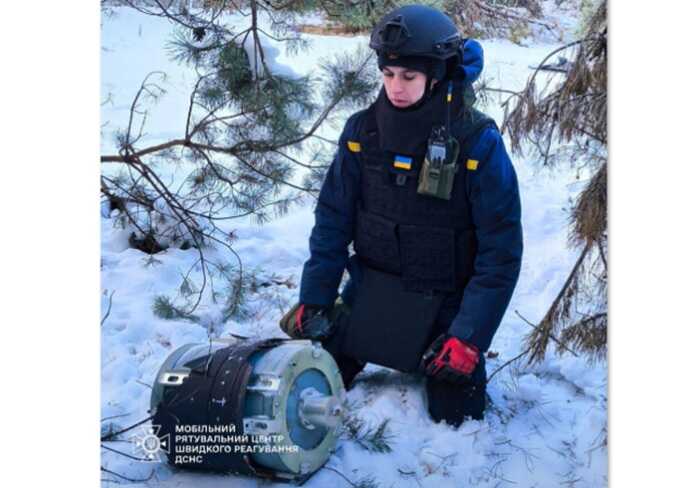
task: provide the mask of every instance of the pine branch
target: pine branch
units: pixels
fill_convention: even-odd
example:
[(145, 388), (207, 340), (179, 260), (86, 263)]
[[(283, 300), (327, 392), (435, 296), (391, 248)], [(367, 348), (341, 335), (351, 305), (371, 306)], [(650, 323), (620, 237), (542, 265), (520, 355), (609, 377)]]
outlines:
[(530, 17), (526, 17), (507, 7), (495, 7), (478, 0), (471, 0), (476, 6), (489, 15), (502, 18), (513, 21), (520, 21), (537, 25), (545, 28), (550, 32), (555, 33), (553, 26), (545, 22), (539, 21)]
[(591, 245), (585, 245), (562, 287), (544, 317), (533, 332), (528, 336), (529, 350), (530, 354), (528, 360), (528, 364), (532, 364), (537, 361), (543, 359), (545, 354), (550, 336), (554, 334), (560, 324), (559, 317), (568, 310), (564, 307), (563, 313), (561, 307), (566, 297), (572, 294), (571, 287), (579, 276), (580, 271), (584, 261), (591, 249)]
[(388, 431), (389, 418), (387, 418), (381, 421), (379, 425), (373, 428), (367, 425), (365, 421), (354, 415), (350, 415), (345, 420), (344, 424), (345, 430), (349, 438), (357, 443), (362, 447), (370, 452), (387, 453), (392, 452), (391, 440), (395, 436)]
[(177, 307), (171, 302), (170, 298), (164, 295), (159, 295), (155, 297), (152, 308), (153, 313), (158, 317), (167, 320), (177, 320), (179, 319), (186, 320), (197, 323), (199, 320), (198, 316), (186, 312)]
[(342, 477), (348, 484), (355, 488), (380, 488), (380, 485), (376, 482), (375, 478), (371, 476), (367, 476), (363, 478), (358, 482), (351, 481), (348, 477), (338, 470), (329, 466), (323, 466), (322, 469), (326, 469), (335, 473)]
[[(296, 43), (299, 39), (293, 28), (300, 8), (304, 11), (310, 7), (304, 2), (269, 1), (248, 3), (247, 25), (233, 32), (217, 19), (224, 5), (184, 12), (163, 1), (148, 5), (131, 1), (126, 3), (143, 14), (165, 18), (177, 25), (175, 39), (170, 43), (171, 55), (181, 60), (194, 62), (198, 76), (189, 95), (187, 111), (183, 114), (184, 136), (144, 147), (142, 142), (148, 114), (144, 102), (156, 101), (166, 91), (155, 82), (166, 77), (162, 72), (149, 73), (142, 82), (131, 103), (128, 121), (117, 137), (118, 154), (101, 154), (101, 163), (122, 165), (118, 177), (103, 175), (100, 187), (112, 210), (119, 210), (113, 217), (115, 225), (132, 231), (129, 245), (150, 254), (173, 247), (196, 250), (197, 257), (187, 274), (201, 272), (196, 292), (185, 308), (165, 296), (157, 297), (153, 305), (156, 316), (197, 321), (196, 311), (209, 289), (214, 303), (218, 302), (220, 282), (225, 282), (226, 294), (221, 313), (226, 318), (245, 314), (245, 276), (240, 258), (228, 243), (231, 228), (221, 229), (221, 222), (251, 216), (261, 223), (287, 212), (291, 205), (309, 196), (315, 199), (317, 189), (308, 175), (298, 179), (295, 170), (312, 171), (312, 176), (326, 169), (322, 164), (310, 164), (295, 157), (293, 151), (306, 149), (305, 144), (336, 109), (357, 103), (372, 86), (366, 81), (376, 74), (367, 67), (372, 55), (337, 64), (340, 78), (331, 80), (332, 95), (322, 107), (313, 100), (315, 79), (290, 77), (270, 71), (261, 35)], [(234, 255), (239, 270), (222, 272), (220, 267), (207, 259), (206, 247), (220, 245)], [(191, 173), (175, 189), (156, 163), (162, 162), (193, 165)], [(271, 31), (260, 31), (261, 14), (270, 16)], [(234, 4), (233, 9), (242, 9), (244, 4)], [(247, 59), (251, 46), (253, 59)]]
[[(578, 357), (578, 354), (576, 352), (569, 348), (561, 341), (555, 336), (551, 333), (549, 333), (549, 338), (558, 344), (561, 348), (566, 350), (576, 357)], [(516, 310), (515, 312), (523, 321), (537, 331), (538, 326), (529, 321), (524, 317)]]

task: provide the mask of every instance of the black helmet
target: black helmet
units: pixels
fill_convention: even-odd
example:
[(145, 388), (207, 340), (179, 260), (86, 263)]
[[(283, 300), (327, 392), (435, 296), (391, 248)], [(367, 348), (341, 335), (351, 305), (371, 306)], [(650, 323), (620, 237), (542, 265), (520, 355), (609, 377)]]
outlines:
[(378, 55), (387, 54), (391, 56), (417, 56), (433, 58), (444, 61), (455, 56), (462, 59), (462, 40), (457, 28), (451, 19), (442, 12), (434, 8), (423, 5), (409, 5), (395, 9), (384, 16), (373, 29), (370, 40), (370, 47), (376, 51)]

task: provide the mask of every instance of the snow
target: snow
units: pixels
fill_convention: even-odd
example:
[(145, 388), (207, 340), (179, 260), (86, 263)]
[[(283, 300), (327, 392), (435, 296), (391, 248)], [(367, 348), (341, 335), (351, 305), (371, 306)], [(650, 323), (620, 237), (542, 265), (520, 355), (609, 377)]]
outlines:
[[(383, 454), (368, 452), (351, 440), (342, 440), (327, 464), (355, 482), (370, 474), (382, 486), (454, 487), (473, 486), (493, 487), (506, 485), (599, 487), (607, 485), (607, 372), (606, 364), (590, 365), (583, 359), (549, 353), (541, 365), (501, 370), (488, 385), (492, 403), (484, 421), (467, 421), (458, 429), (429, 420), (421, 378), (370, 365), (362, 372), (347, 396), (354, 414), (375, 426), (388, 417), (393, 452)], [(162, 360), (180, 344), (206, 341), (211, 328), (215, 334), (232, 333), (262, 337), (281, 336), (276, 321), (297, 298), (298, 288), (277, 285), (261, 288), (251, 302), (251, 319), (220, 324), (217, 308), (207, 299), (198, 312), (209, 326), (182, 320), (162, 320), (152, 313), (154, 296), (176, 294), (183, 276), (197, 259), (197, 250), (169, 249), (152, 257), (128, 247), (129, 231), (115, 227), (114, 215), (102, 208), (102, 314), (109, 312), (102, 326), (102, 417), (122, 416), (108, 421), (122, 427), (147, 417), (151, 384)], [(486, 362), (489, 373), (521, 352), (523, 337), (531, 330), (515, 312), (535, 323), (544, 314), (568, 274), (577, 254), (566, 247), (567, 207), (579, 188), (574, 172), (564, 168), (556, 171), (537, 170), (530, 159), (514, 157), (522, 197), (525, 252), (520, 281), (491, 349), (499, 354)], [(195, 77), (186, 68), (170, 61), (164, 48), (172, 27), (166, 21), (119, 8), (116, 17), (102, 20), (102, 99), (110, 101), (102, 106), (103, 154), (114, 154), (112, 130), (125, 127), (132, 98), (146, 75), (155, 69), (168, 74), (163, 84), (168, 91), (150, 110), (143, 144), (152, 144), (183, 135), (189, 88)], [(236, 222), (234, 248), (248, 268), (298, 283), (303, 263), (308, 258), (308, 238), (313, 222), (312, 206), (306, 205), (261, 227), (248, 221)], [(152, 477), (144, 486), (254, 487), (275, 485), (260, 480), (174, 470), (165, 464), (139, 462), (103, 450), (102, 463), (106, 468), (134, 479)], [(527, 66), (536, 64), (557, 45), (537, 39), (522, 47), (505, 40), (483, 41), (486, 59), (484, 76), (496, 87), (519, 90), (532, 72)], [(366, 36), (346, 37), (305, 35), (311, 49), (293, 57), (274, 41), (266, 40), (266, 56), (274, 51), (275, 65), (303, 75), (316, 69), (320, 59), (342, 51), (352, 52), (369, 41)], [(336, 473), (323, 469), (304, 485), (313, 488), (345, 483)], [(498, 119), (503, 113), (497, 98), (484, 110)], [(322, 135), (337, 139), (339, 127), (326, 127)], [(209, 248), (211, 259), (232, 259), (225, 253)], [(111, 447), (130, 453), (129, 445), (117, 443)], [(574, 27), (570, 17), (563, 17), (562, 25)]]

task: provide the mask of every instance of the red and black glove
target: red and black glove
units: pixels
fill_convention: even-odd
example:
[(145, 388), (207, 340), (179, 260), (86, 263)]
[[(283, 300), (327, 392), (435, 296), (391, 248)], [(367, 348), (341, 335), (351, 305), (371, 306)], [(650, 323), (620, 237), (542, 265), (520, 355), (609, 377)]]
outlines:
[(432, 343), (423, 356), (421, 367), (425, 373), (440, 380), (447, 381), (459, 384), (464, 384), (470, 381), (472, 373), (476, 367), (479, 361), (479, 351), (474, 345), (464, 342), (457, 338), (447, 335), (441, 335)]
[(294, 315), (294, 329), (298, 336), (311, 339), (321, 339), (326, 337), (330, 334), (331, 325), (327, 316), (325, 308), (311, 305), (300, 304)]

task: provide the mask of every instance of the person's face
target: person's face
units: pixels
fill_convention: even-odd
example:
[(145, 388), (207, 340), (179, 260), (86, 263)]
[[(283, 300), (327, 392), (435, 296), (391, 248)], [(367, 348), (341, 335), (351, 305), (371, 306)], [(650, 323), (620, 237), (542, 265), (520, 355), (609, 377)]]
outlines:
[(399, 108), (403, 108), (408, 107), (420, 100), (424, 93), (427, 79), (426, 75), (420, 72), (410, 70), (402, 67), (386, 66), (382, 69), (383, 75), (383, 81), (386, 94), (393, 105)]

